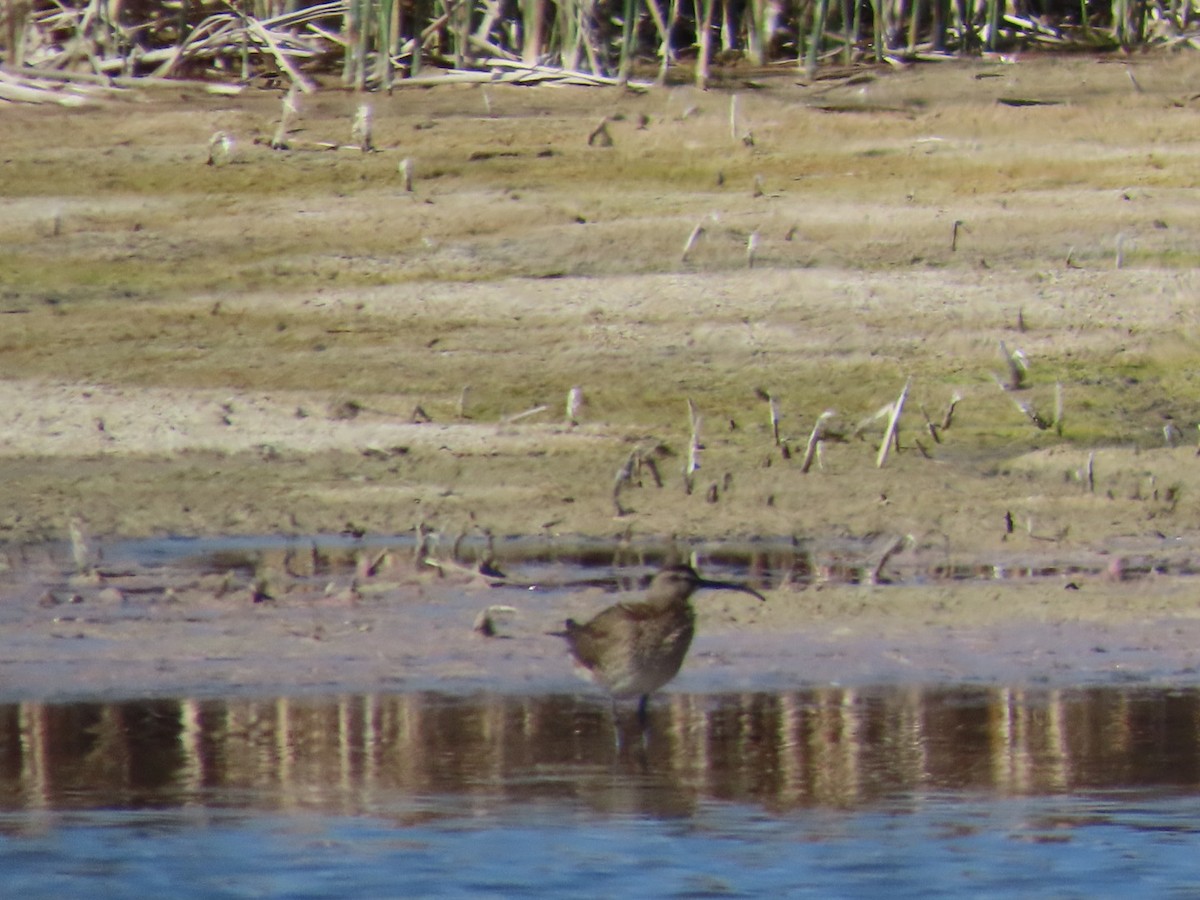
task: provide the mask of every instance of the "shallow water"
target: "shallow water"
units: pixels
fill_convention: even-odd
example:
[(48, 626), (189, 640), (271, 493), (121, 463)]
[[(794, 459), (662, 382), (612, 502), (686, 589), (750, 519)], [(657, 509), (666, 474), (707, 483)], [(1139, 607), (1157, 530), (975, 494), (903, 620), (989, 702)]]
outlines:
[(302, 699), (164, 700), (110, 704), (19, 704), (0, 708), (0, 866), (7, 896), (343, 897), (432, 896), (880, 896), (1186, 896), (1200, 889), (1194, 854), (1200, 773), (1200, 691), (1111, 688), (1021, 690), (938, 686), (712, 695), (664, 694), (657, 699), (645, 740), (625, 717), (615, 726), (607, 704), (572, 696), (385, 694)]

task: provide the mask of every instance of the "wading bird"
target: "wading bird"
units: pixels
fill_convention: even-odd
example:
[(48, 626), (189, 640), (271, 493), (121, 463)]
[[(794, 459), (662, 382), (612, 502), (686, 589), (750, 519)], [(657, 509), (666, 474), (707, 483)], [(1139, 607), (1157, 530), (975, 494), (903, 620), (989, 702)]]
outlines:
[(695, 612), (689, 601), (693, 593), (701, 589), (738, 591), (765, 600), (762, 595), (750, 587), (736, 583), (704, 579), (689, 565), (671, 565), (655, 574), (643, 599), (621, 601), (607, 608), (583, 625), (567, 618), (564, 630), (549, 633), (565, 639), (576, 662), (585, 675), (608, 691), (614, 700), (639, 697), (638, 722), (645, 726), (649, 695), (667, 683), (678, 673), (690, 646), (695, 631)]

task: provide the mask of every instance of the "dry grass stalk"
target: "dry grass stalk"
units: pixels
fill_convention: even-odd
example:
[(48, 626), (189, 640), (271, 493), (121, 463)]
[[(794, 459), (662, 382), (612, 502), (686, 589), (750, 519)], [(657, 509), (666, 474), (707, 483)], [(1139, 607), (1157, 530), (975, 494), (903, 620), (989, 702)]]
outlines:
[[(901, 66), (916, 60), (941, 61), (952, 57), (941, 45), (959, 53), (976, 54), (980, 43), (992, 51), (1002, 42), (1033, 42), (1054, 47), (1195, 44), (1192, 5), (1130, 4), (1125, 0), (1113, 0), (1108, 27), (1059, 28), (1062, 11), (1035, 19), (1006, 11), (1001, 3), (988, 1), (982, 30), (977, 16), (948, 30), (942, 16), (922, 16), (893, 0), (873, 6), (872, 29), (860, 29), (862, 8), (827, 1), (782, 7), (755, 1), (744, 7), (714, 0), (650, 2), (646, 7), (658, 41), (638, 34), (644, 14), (636, 3), (598, 5), (588, 0), (552, 4), (537, 0), (522, 3), (515, 21), (496, 0), (443, 0), (430, 6), (406, 7), (404, 27), (416, 35), (401, 40), (401, 16), (391, 0), (329, 0), (305, 5), (232, 0), (208, 16), (208, 3), (167, 4), (179, 14), (162, 15), (163, 4), (141, 4), (136, 10), (118, 0), (55, 0), (34, 5), (11, 1), (5, 21), (9, 66), (33, 65), (64, 70), (85, 61), (95, 73), (130, 73), (137, 69), (165, 78), (185, 66), (221, 76), (236, 70), (246, 80), (267, 69), (278, 71), (307, 93), (315, 88), (309, 73), (338, 67), (350, 85), (391, 87), (393, 65), (407, 65), (415, 83), (425, 57), (447, 62), (480, 82), (560, 79), (560, 83), (623, 84), (636, 55), (658, 50), (660, 84), (665, 81), (668, 66), (677, 63), (671, 32), (681, 27), (696, 35), (695, 84), (707, 87), (714, 31), (722, 31), (725, 44), (743, 43), (754, 65), (765, 65), (780, 54), (771, 34), (805, 34), (792, 44), (797, 62), (813, 78), (819, 63), (833, 56), (874, 55), (876, 61)], [(731, 133), (738, 138), (737, 101), (731, 100)], [(269, 18), (249, 15), (284, 6), (290, 11)], [(617, 77), (603, 74), (610, 59), (620, 59)], [(1125, 69), (1134, 93), (1142, 91), (1131, 69)]]
[(957, 405), (962, 399), (961, 395), (956, 391), (950, 401), (944, 415), (940, 428), (941, 432), (950, 428)]
[(1006, 388), (1010, 391), (1020, 390), (1026, 387), (1026, 379), (1028, 372), (1028, 361), (1023, 351), (1018, 349), (1010, 352), (1002, 339), (999, 343), (1000, 353), (1007, 366), (1009, 375)]
[(879, 553), (877, 562), (871, 569), (866, 578), (867, 584), (876, 585), (883, 583), (882, 570), (894, 555), (908, 546), (913, 540), (911, 536), (896, 536), (887, 544), (883, 547)]
[(894, 443), (898, 444), (898, 425), (911, 385), (911, 377), (906, 382), (901, 393), (893, 405), (892, 411), (876, 461), (877, 468), (882, 468), (886, 462), (891, 448)]
[(579, 424), (586, 401), (581, 387), (577, 386), (573, 386), (568, 393), (566, 403), (566, 419), (569, 425), (575, 426)]
[(632, 511), (622, 506), (619, 494), (626, 485), (641, 486), (643, 470), (649, 472), (656, 486), (661, 489), (663, 484), (656, 461), (670, 455), (670, 451), (661, 443), (648, 446), (636, 446), (618, 472), (613, 485), (612, 496), (617, 518), (627, 515)]
[(700, 438), (700, 429), (702, 420), (693, 401), (688, 397), (687, 402), (691, 432), (688, 453), (684, 468), (684, 476), (685, 492), (690, 495), (694, 486), (694, 475), (700, 468), (700, 454), (703, 448)]
[(685, 244), (681, 258), (681, 262), (686, 262), (690, 253), (698, 240), (705, 232), (704, 226), (698, 222), (692, 230)]
[(769, 415), (769, 419), (772, 435), (773, 442), (775, 446), (780, 446), (781, 441), (780, 434), (780, 414), (777, 399), (770, 393), (760, 388), (756, 390), (756, 395), (762, 400), (768, 403)]
[(1053, 422), (1046, 419), (1038, 412), (1031, 402), (1025, 401), (1011, 395), (1002, 383), (997, 378), (997, 386), (1009, 396), (1017, 410), (1030, 420), (1039, 430), (1047, 430), (1053, 426)]
[(298, 90), (294, 84), (282, 100), (280, 120), (269, 145), (273, 149), (287, 149), (287, 135), (291, 127), (292, 121), (299, 113)]
[(513, 415), (501, 419), (501, 424), (512, 424), (545, 411), (550, 407), (544, 404), (536, 406)]
[(372, 106), (368, 103), (362, 102), (357, 107), (352, 124), (350, 143), (360, 148), (365, 153), (373, 151), (373, 115)]
[(606, 117), (599, 124), (589, 135), (587, 142), (588, 146), (596, 146), (608, 148), (613, 146), (613, 139), (607, 128), (608, 120)]
[(68, 523), (68, 529), (73, 561), (76, 575), (86, 576), (92, 572), (91, 552), (87, 542), (82, 523), (79, 519), (72, 517)]
[(222, 166), (228, 164), (232, 158), (234, 142), (224, 131), (218, 131), (211, 136), (208, 147), (208, 155), (206, 164), (210, 166)]
[(807, 442), (805, 454), (801, 466), (801, 472), (807, 474), (810, 470), (813, 463), (818, 457), (821, 444), (826, 437), (828, 424), (835, 414), (833, 410), (826, 410), (818, 417)]
[(852, 431), (852, 436), (856, 438), (861, 438), (870, 427), (877, 422), (887, 419), (892, 414), (893, 408), (893, 404), (889, 402), (882, 406), (873, 413), (863, 418), (857, 423)]
[(935, 442), (940, 444), (941, 440), (939, 432), (939, 426), (932, 421), (923, 404), (919, 404), (919, 409), (924, 420), (927, 431)]

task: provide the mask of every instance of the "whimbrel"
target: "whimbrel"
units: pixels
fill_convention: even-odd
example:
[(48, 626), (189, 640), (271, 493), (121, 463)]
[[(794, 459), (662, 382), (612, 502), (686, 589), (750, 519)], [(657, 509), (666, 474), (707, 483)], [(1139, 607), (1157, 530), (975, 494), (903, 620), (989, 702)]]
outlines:
[(700, 589), (738, 591), (766, 600), (759, 592), (742, 584), (704, 579), (689, 565), (673, 565), (656, 572), (643, 599), (617, 602), (582, 625), (571, 619), (565, 621), (565, 630), (549, 633), (565, 638), (575, 660), (589, 678), (607, 690), (614, 700), (639, 696), (638, 721), (645, 726), (649, 695), (667, 683), (678, 673), (690, 646), (695, 631), (695, 612), (690, 603), (691, 594)]

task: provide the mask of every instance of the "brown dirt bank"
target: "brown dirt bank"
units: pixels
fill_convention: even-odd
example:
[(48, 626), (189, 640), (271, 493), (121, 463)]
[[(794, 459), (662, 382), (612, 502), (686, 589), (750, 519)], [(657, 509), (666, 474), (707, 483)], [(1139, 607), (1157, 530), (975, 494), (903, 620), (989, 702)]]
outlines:
[[(6, 106), (0, 155), (0, 528), (14, 573), (24, 566), (19, 548), (64, 535), (73, 515), (94, 535), (400, 533), (421, 522), (447, 537), (481, 527), (500, 535), (912, 537), (904, 553), (980, 564), (1055, 565), (1062, 557), (1170, 556), (1155, 578), (1105, 581), (1093, 566), (1089, 591), (1035, 584), (916, 586), (824, 588), (741, 624), (766, 645), (774, 633), (859, 627), (855, 605), (870, 597), (871, 627), (925, 649), (912, 673), (943, 671), (927, 621), (1011, 636), (1032, 622), (1124, 629), (1095, 645), (1171, 649), (1159, 675), (1184, 671), (1191, 633), (1190, 554), (1200, 532), (1194, 426), (1200, 417), (1195, 261), (1200, 234), (1200, 154), (1194, 140), (1196, 58), (1165, 54), (1124, 60), (1039, 58), (923, 67), (801, 87), (788, 72), (735, 73), (721, 92), (496, 88), (405, 90), (374, 98), (377, 152), (315, 151), (311, 141), (346, 139), (357, 98), (332, 90), (305, 99), (291, 151), (268, 150), (280, 96), (141, 93), (75, 112)], [(803, 475), (799, 460), (816, 417), (829, 408), (847, 428), (893, 400), (911, 376), (899, 453), (875, 467), (880, 421), (861, 439), (825, 444), (820, 466)], [(238, 660), (209, 683), (275, 683), (252, 666), (255, 644), (226, 652), (216, 644), (158, 649), (148, 672), (172, 659)], [(661, 445), (661, 489), (648, 469), (613, 502), (613, 479), (634, 448)], [(40, 644), (17, 615), (8, 634), (36, 658), (61, 659), (47, 648), (88, 646), (53, 632), (55, 606)], [(108, 644), (113, 678), (129, 672), (157, 611)], [(688, 398), (702, 416), (703, 455), (692, 494), (681, 485), (689, 440)], [(1026, 388), (1001, 392), (999, 341), (1029, 358)], [(1051, 417), (1059, 383), (1065, 412), (1061, 430), (1036, 428), (1013, 400)], [(235, 139), (232, 159), (207, 166), (209, 138), (219, 129)], [(37, 600), (62, 572), (24, 577), (16, 597)], [(577, 384), (589, 400), (578, 425), (564, 421), (564, 399)], [(368, 655), (396, 666), (397, 621)], [(761, 390), (777, 398), (784, 449), (774, 443)], [(922, 413), (937, 423), (957, 393), (954, 421), (934, 442)], [(1084, 649), (1071, 665), (1111, 667), (1116, 656)], [(396, 166), (413, 159), (417, 190), (405, 192)], [(604, 115), (614, 146), (586, 141)], [(338, 654), (313, 661), (314, 673), (339, 670)], [(245, 604), (219, 614), (271, 620)], [(705, 232), (683, 261), (684, 241), (699, 223)], [(985, 669), (984, 637), (966, 657)], [(794, 622), (772, 619), (783, 606), (802, 611)], [(13, 649), (9, 674), (26, 665)], [(1123, 67), (1137, 67), (1137, 93)]]

